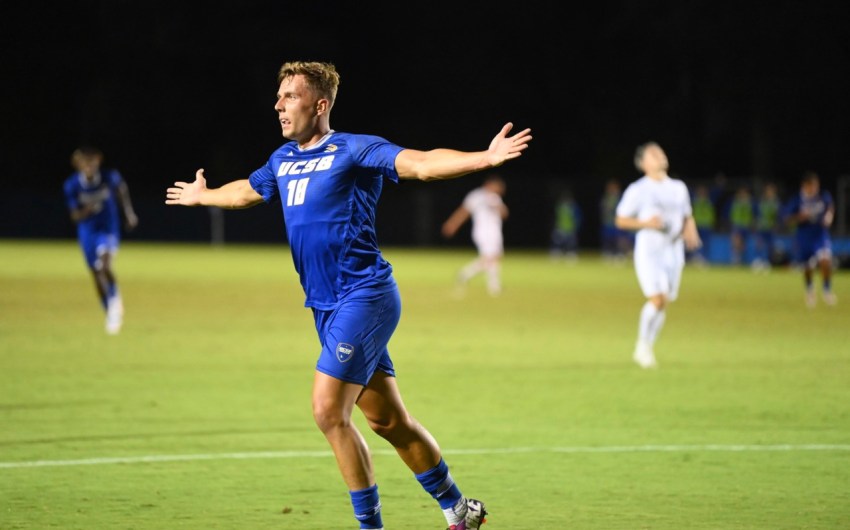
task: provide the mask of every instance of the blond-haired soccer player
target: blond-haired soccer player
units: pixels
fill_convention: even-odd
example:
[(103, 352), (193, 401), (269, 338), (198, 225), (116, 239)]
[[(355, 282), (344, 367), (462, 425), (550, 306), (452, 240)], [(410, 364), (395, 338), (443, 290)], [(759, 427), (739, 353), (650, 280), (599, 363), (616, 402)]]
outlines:
[(274, 107), (286, 142), (272, 154), (266, 163), (245, 179), (234, 180), (218, 188), (208, 188), (201, 168), (192, 182), (177, 182), (167, 190), (166, 204), (193, 206), (204, 205), (235, 209), (276, 202), (282, 207), (290, 250), (322, 345), (314, 376), (312, 399), (314, 420), (332, 448), (361, 529), (383, 529), (382, 510), (369, 449), (350, 416), (357, 406), (373, 431), (390, 443), (421, 485), (438, 503), (451, 530), (479, 529), (487, 512), (482, 502), (465, 497), (453, 479), (436, 440), (409, 412), (402, 399), (387, 346), (400, 319), (401, 303), (392, 267), (379, 250), (375, 228), (376, 209), (384, 181), (397, 182), (401, 179), (442, 180), (493, 168), (519, 157), (531, 141), (530, 128), (511, 135), (512, 123), (505, 124), (483, 151), (461, 151), (445, 148), (422, 150), (401, 147), (378, 136), (336, 131), (329, 126), (340, 78), (334, 64), (319, 62), (286, 62), (279, 71), (277, 101)]
[(685, 258), (685, 249), (692, 250), (699, 248), (701, 242), (693, 216), (688, 188), (684, 182), (670, 177), (667, 172), (669, 167), (668, 159), (663, 149), (653, 141), (637, 146), (634, 159), (636, 167), (645, 174), (627, 187), (617, 207), (616, 214), (616, 224), (621, 229), (635, 231), (634, 264), (639, 284), (646, 300), (640, 314), (637, 344), (633, 356), (634, 361), (643, 368), (651, 368), (657, 366), (654, 350), (654, 344), (664, 323), (667, 304), (677, 299)]
[(500, 175), (494, 173), (487, 176), (482, 184), (468, 193), (461, 204), (442, 225), (442, 235), (447, 238), (453, 237), (463, 224), (472, 219), (472, 238), (477, 250), (477, 257), (462, 268), (458, 274), (458, 285), (462, 288), (474, 277), (481, 273), (486, 273), (488, 293), (493, 296), (499, 295), (502, 289), (501, 276), (501, 262), (504, 252), (502, 225), (509, 213), (508, 209), (503, 200), (506, 189), (506, 183)]

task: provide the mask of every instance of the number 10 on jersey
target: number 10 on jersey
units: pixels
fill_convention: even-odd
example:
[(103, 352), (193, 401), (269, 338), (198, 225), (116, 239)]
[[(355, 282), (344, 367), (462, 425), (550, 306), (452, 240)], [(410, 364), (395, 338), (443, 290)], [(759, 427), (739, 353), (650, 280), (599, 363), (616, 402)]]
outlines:
[(288, 193), (286, 206), (302, 205), (305, 200), (307, 186), (310, 179), (308, 177), (295, 180), (290, 180), (287, 185)]

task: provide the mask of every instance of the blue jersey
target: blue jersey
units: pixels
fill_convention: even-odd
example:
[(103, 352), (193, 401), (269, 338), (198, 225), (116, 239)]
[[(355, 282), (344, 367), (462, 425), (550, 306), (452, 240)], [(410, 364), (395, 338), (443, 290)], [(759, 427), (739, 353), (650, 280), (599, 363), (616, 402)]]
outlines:
[(94, 213), (88, 217), (78, 222), (78, 235), (98, 233), (119, 234), (121, 224), (117, 197), (122, 178), (119, 172), (113, 169), (100, 170), (90, 182), (79, 172), (72, 173), (64, 182), (64, 192), (66, 205), (70, 209), (75, 209), (89, 205)]
[(796, 222), (796, 233), (799, 240), (813, 243), (829, 240), (829, 228), (824, 225), (824, 219), (828, 211), (832, 208), (833, 202), (831, 195), (828, 191), (822, 191), (813, 197), (806, 198), (801, 194), (796, 195), (786, 206), (785, 217), (794, 216), (801, 213), (805, 213), (805, 219)]
[(383, 257), (378, 246), (375, 227), (375, 215), (384, 177), (398, 183), (395, 160), (402, 148), (379, 137), (330, 131), (319, 143), (303, 150), (294, 142), (288, 142), (274, 152), (265, 166), (252, 173), (249, 179), (251, 186), (267, 202), (280, 201), (293, 262), (306, 296), (305, 306), (326, 310), (335, 308), (340, 301), (348, 297), (368, 297), (396, 289), (391, 266)]

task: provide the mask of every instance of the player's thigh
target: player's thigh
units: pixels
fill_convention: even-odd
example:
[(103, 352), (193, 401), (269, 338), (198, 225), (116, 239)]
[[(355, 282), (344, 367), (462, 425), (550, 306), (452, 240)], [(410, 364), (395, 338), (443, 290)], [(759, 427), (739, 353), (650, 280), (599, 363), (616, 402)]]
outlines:
[(377, 370), (363, 390), (357, 404), (373, 428), (379, 427), (390, 428), (407, 423), (408, 415), (398, 387), (396, 377)]
[(675, 301), (678, 297), (684, 269), (684, 260), (677, 260), (670, 264), (667, 270), (667, 274), (668, 292), (666, 293), (668, 301)]
[(502, 256), (504, 252), (503, 241), (501, 234), (493, 233), (487, 233), (475, 237), (474, 240), (476, 247), (480, 256), (487, 258), (497, 258)]
[(669, 291), (669, 280), (665, 264), (655, 255), (635, 254), (635, 270), (639, 285), (644, 296), (648, 298), (660, 294), (667, 294)]
[(368, 298), (343, 301), (323, 322), (319, 331), (322, 348), (316, 367), (318, 371), (345, 381), (366, 386), (377, 369), (394, 374), (391, 360), (387, 349), (387, 345), (398, 324), (401, 306), (398, 290), (393, 291)]
[(100, 232), (93, 235), (93, 242), (95, 259), (94, 263), (97, 270), (107, 269), (111, 266), (112, 258), (118, 253), (119, 239), (118, 234), (107, 232)]

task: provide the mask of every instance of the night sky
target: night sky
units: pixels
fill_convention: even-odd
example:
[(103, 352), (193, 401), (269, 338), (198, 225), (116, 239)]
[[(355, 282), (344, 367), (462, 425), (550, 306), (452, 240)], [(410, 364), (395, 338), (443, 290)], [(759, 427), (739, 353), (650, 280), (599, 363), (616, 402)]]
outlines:
[(189, 179), (200, 166), (214, 183), (248, 176), (282, 141), (273, 109), (277, 67), (286, 60), (321, 60), (335, 63), (342, 79), (330, 125), (337, 130), (381, 135), (405, 147), (483, 150), (505, 121), (532, 128), (535, 139), (523, 158), (505, 167), (513, 178), (561, 178), (580, 186), (614, 177), (630, 180), (637, 176), (630, 160), (636, 144), (651, 139), (662, 143), (671, 159), (671, 172), (684, 178), (706, 179), (718, 172), (794, 183), (805, 169), (815, 169), (827, 180), (850, 173), (850, 18), (844, 2), (606, 1), (574, 4), (550, 2), (326, 2), (246, 1), (227, 3), (128, 1), (4, 2), (2, 22), (3, 109), (2, 148), (6, 177), (17, 197), (30, 197), (58, 187), (70, 171), (68, 155), (81, 142), (102, 147), (108, 162), (121, 169), (139, 200), (161, 200), (166, 186), (176, 179)]

